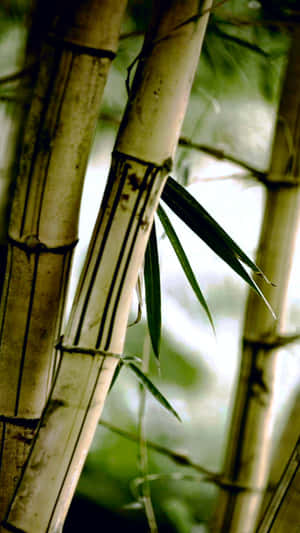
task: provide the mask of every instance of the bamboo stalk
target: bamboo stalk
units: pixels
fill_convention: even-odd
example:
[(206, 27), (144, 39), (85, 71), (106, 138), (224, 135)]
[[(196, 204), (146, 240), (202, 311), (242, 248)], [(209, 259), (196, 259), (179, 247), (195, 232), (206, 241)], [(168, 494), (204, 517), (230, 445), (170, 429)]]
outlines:
[(300, 67), (299, 63), (300, 45), (300, 31), (299, 26), (294, 31), (287, 70), (283, 88), (273, 148), (271, 167), (267, 182), (266, 202), (258, 252), (257, 262), (270, 279), (277, 284), (276, 288), (266, 288), (265, 293), (278, 318), (275, 322), (255, 294), (249, 294), (244, 329), (243, 348), (239, 380), (236, 393), (224, 469), (225, 478), (253, 486), (253, 493), (231, 493), (227, 491), (221, 491), (213, 531), (225, 533), (252, 533), (255, 529), (258, 516), (268, 478), (273, 416), (272, 409), (274, 382), (278, 349), (277, 341), (285, 330), (285, 313), (287, 289), (299, 218), (300, 198), (299, 178), (300, 122)]
[(37, 62), (40, 50), (40, 34), (41, 30), (44, 26), (41, 18), (41, 14), (37, 9), (35, 4), (32, 0), (31, 8), (27, 18), (27, 26), (30, 28), (26, 46), (17, 52), (16, 62), (24, 67), (21, 70), (23, 76), (6, 76), (1, 79), (4, 85), (10, 82), (17, 82), (15, 89), (15, 97), (13, 100), (5, 99), (1, 104), (0, 110), (1, 118), (0, 169), (0, 298), (2, 291), (6, 266), (9, 217), (13, 193), (17, 172), (17, 163), (19, 156), (20, 146), (26, 114), (28, 109), (36, 76), (36, 69), (32, 65)]
[[(98, 422), (118, 359), (118, 354), (122, 353), (132, 295), (143, 258), (154, 214), (175, 150), (201, 48), (209, 13), (186, 24), (185, 21), (198, 12), (199, 0), (173, 0), (165, 4), (155, 1), (155, 14), (146, 39), (127, 108), (116, 143), (108, 182), (62, 344), (60, 365), (25, 472), (1, 531), (8, 531), (14, 528), (37, 533), (60, 531)], [(84, 350), (80, 354), (77, 349), (89, 347), (103, 351), (90, 355)], [(211, 7), (210, 0), (203, 3), (203, 10)], [(76, 346), (75, 354), (64, 346)]]
[(256, 533), (284, 533), (288, 531), (290, 533), (298, 533), (300, 526), (299, 508), (300, 498), (300, 439), (299, 437), (288, 461), (285, 464), (285, 469), (281, 477), (280, 481), (260, 524)]
[(265, 494), (260, 516), (264, 514), (265, 510), (277, 487), (283, 472), (285, 466), (299, 437), (300, 423), (300, 387), (298, 386), (293, 395), (291, 404), (281, 433), (275, 443), (273, 441), (269, 481), (270, 490)]
[(60, 329), (72, 254), (77, 241), (77, 227), (82, 185), (102, 94), (110, 63), (116, 51), (121, 20), (126, 4), (125, 0), (76, 0), (39, 6), (48, 23), (44, 38), (37, 81), (25, 129), (18, 179), (10, 218), (8, 255), (0, 318), (0, 422), (1, 428), (0, 519), (4, 514), (19, 477), (49, 391), (55, 364), (53, 345)]

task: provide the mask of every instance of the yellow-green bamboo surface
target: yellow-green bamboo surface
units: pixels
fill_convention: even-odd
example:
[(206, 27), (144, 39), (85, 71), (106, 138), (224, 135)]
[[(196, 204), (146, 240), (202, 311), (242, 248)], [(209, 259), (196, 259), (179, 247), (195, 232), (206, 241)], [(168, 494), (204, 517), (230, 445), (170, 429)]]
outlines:
[(110, 64), (116, 52), (121, 20), (126, 4), (125, 0), (93, 0), (69, 2), (63, 1), (59, 3), (43, 6), (52, 22), (45, 33), (40, 58), (38, 76), (25, 129), (17, 185), (13, 201), (9, 230), (9, 242), (6, 272), (1, 304), (0, 323), (0, 416), (1, 453), (0, 486), (0, 519), (2, 518), (18, 480), (51, 385), (55, 365), (54, 344), (60, 330), (73, 249), (77, 241), (77, 228), (82, 186), (90, 148), (99, 111), (100, 102)]
[(23, 477), (1, 532), (8, 531), (13, 527), (37, 533), (60, 531), (100, 416), (108, 389), (119, 357), (122, 353), (132, 295), (142, 261), (154, 214), (175, 150), (202, 44), (211, 2), (204, 2), (202, 7), (205, 12), (201, 17), (188, 21), (198, 13), (199, 4), (198, 0), (173, 0), (165, 4), (157, 0), (154, 4), (155, 14), (144, 46), (128, 103), (114, 151), (110, 175), (65, 334), (60, 346), (61, 357), (59, 370)]
[(243, 336), (241, 365), (229, 435), (224, 467), (224, 476), (234, 482), (253, 487), (253, 490), (222, 490), (216, 510), (215, 522), (211, 530), (220, 533), (254, 533), (268, 478), (272, 437), (273, 394), (278, 348), (278, 337), (285, 333), (285, 313), (287, 289), (296, 236), (298, 228), (300, 204), (300, 175), (299, 171), (300, 149), (300, 65), (299, 61), (300, 47), (300, 29), (296, 26), (292, 39), (288, 64), (283, 87), (276, 128), (270, 169), (267, 181), (265, 210), (256, 262), (277, 287), (264, 287), (265, 294), (277, 317), (275, 321), (264, 304), (253, 291), (249, 294)]

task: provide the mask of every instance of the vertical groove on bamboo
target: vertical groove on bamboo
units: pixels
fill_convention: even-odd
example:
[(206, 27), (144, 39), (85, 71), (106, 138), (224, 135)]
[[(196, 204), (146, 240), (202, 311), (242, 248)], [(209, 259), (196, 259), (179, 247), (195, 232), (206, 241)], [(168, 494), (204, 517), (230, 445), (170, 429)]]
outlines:
[(225, 460), (224, 473), (231, 481), (253, 487), (253, 490), (237, 491), (221, 491), (213, 531), (225, 533), (254, 533), (268, 478), (272, 434), (273, 412), (273, 395), (277, 356), (276, 339), (285, 331), (285, 317), (286, 297), (290, 271), (299, 219), (300, 199), (300, 175), (299, 171), (300, 137), (300, 30), (298, 26), (294, 31), (280, 105), (274, 141), (270, 171), (268, 177), (264, 216), (257, 257), (257, 262), (266, 274), (277, 286), (273, 288), (264, 286), (264, 292), (278, 319), (274, 320), (262, 302), (253, 291), (249, 294), (245, 322), (241, 365)]
[(8, 258), (0, 312), (0, 424), (2, 428), (2, 458), (0, 468), (0, 482), (1, 490), (0, 519), (7, 508), (29, 450), (34, 431), (46, 401), (52, 379), (54, 360), (54, 345), (60, 329), (73, 249), (77, 241), (77, 228), (83, 180), (90, 148), (98, 115), (100, 102), (110, 64), (116, 52), (121, 21), (126, 4), (126, 0), (91, 0), (70, 2), (66, 0), (43, 7), (49, 17), (50, 28), (45, 32), (36, 83), (24, 133), (18, 178), (12, 206), (8, 237)]
[[(166, 3), (154, 1), (155, 17), (143, 49), (129, 101), (114, 150), (111, 171), (64, 337), (60, 348), (62, 355), (55, 382), (23, 477), (7, 516), (5, 525), (39, 533), (58, 531), (62, 525), (98, 422), (118, 359), (118, 354), (122, 353), (132, 295), (145, 250), (154, 215), (175, 150), (201, 48), (209, 13), (185, 24), (187, 20), (197, 14), (199, 9), (199, 0), (173, 0)], [(204, 10), (212, 6), (210, 0), (201, 5)]]

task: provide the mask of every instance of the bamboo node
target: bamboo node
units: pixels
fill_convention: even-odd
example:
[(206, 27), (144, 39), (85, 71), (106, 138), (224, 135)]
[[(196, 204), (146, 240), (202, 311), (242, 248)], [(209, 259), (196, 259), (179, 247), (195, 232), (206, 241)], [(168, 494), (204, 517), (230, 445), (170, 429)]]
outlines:
[(267, 188), (290, 187), (299, 186), (300, 184), (300, 176), (294, 176), (291, 174), (286, 174), (273, 173), (272, 171), (269, 173), (269, 177), (267, 174), (266, 176), (261, 178), (260, 181), (262, 181)]
[(116, 57), (116, 53), (111, 50), (99, 48), (69, 38), (65, 38), (57, 36), (53, 33), (48, 33), (47, 39), (52, 45), (52, 43), (70, 50), (78, 54), (86, 54), (94, 57), (105, 58), (112, 60)]
[(266, 351), (285, 346), (291, 344), (300, 340), (300, 332), (297, 332), (293, 334), (288, 334), (272, 336), (258, 339), (245, 337), (242, 340), (243, 344), (255, 347), (258, 349), (262, 349)]
[(25, 251), (28, 256), (33, 253), (51, 253), (62, 254), (68, 251), (73, 249), (78, 243), (78, 239), (76, 239), (70, 243), (64, 245), (56, 246), (50, 246), (45, 243), (41, 241), (37, 235), (31, 234), (33, 235), (27, 235), (19, 239), (8, 236), (8, 240), (12, 245), (21, 249)]
[(16, 416), (12, 416), (0, 415), (0, 423), (8, 423), (12, 425), (23, 427), (30, 429), (34, 429), (36, 428), (38, 424), (40, 419), (36, 418), (37, 419), (25, 418)]
[(57, 343), (56, 342), (55, 348), (63, 353), (63, 352), (84, 354), (94, 356), (99, 355), (105, 357), (110, 357), (121, 360), (125, 358), (124, 357), (123, 355), (118, 354), (104, 350), (89, 348), (76, 345), (67, 345), (63, 344), (63, 337), (62, 335)]

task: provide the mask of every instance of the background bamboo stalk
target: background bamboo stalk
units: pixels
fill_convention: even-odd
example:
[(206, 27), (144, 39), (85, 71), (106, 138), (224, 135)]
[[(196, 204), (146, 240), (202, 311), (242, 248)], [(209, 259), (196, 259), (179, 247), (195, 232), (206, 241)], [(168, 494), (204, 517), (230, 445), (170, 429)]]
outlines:
[(284, 465), (285, 468), (275, 492), (268, 506), (265, 514), (257, 530), (257, 533), (284, 533), (288, 531), (291, 533), (297, 533), (300, 527), (299, 506), (300, 500), (299, 496), (300, 492), (300, 438), (298, 438), (295, 446), (288, 460)]
[[(185, 2), (174, 0), (164, 4), (155, 1), (155, 16), (143, 49), (129, 101), (115, 147), (110, 175), (75, 298), (65, 335), (60, 348), (62, 356), (55, 383), (23, 477), (1, 532), (14, 527), (39, 533), (59, 530), (63, 522), (98, 421), (118, 359), (118, 354), (122, 353), (132, 295), (144, 254), (154, 214), (174, 153), (199, 56), (209, 13), (186, 24), (187, 19), (198, 14), (199, 2), (195, 0)], [(202, 3), (204, 9), (211, 6), (211, 1)], [(72, 353), (75, 345), (77, 353)]]
[(54, 343), (60, 329), (73, 249), (77, 241), (77, 226), (83, 181), (101, 98), (110, 63), (116, 51), (121, 21), (126, 1), (92, 0), (78, 1), (39, 6), (48, 23), (41, 52), (39, 72), (29, 113), (26, 123), (17, 185), (13, 202), (8, 236), (9, 242), (5, 284), (3, 290), (0, 320), (0, 410), (1, 460), (0, 481), (1, 491), (0, 517), (5, 512), (25, 460), (52, 381), (54, 362)]
[(9, 216), (15, 182), (17, 176), (19, 155), (21, 141), (25, 119), (31, 99), (32, 91), (34, 85), (37, 72), (41, 42), (41, 36), (42, 32), (45, 27), (45, 22), (39, 5), (32, 1), (31, 8), (26, 19), (29, 29), (26, 47), (18, 47), (16, 61), (20, 70), (23, 74), (15, 80), (13, 80), (16, 84), (13, 97), (7, 100), (5, 97), (5, 83), (3, 102), (1, 97), (0, 112), (1, 116), (0, 120), (2, 126), (1, 133), (0, 156), (0, 212), (0, 298), (2, 291), (6, 265)]
[(226, 478), (253, 487), (253, 491), (221, 491), (213, 531), (225, 533), (252, 533), (255, 528), (268, 477), (272, 436), (272, 404), (277, 354), (278, 350), (277, 345), (278, 336), (284, 331), (284, 324), (287, 288), (296, 235), (298, 227), (300, 200), (299, 176), (300, 130), (300, 67), (299, 63), (300, 43), (300, 29), (296, 26), (293, 35), (286, 75), (283, 87), (277, 123), (270, 171), (267, 180), (266, 202), (257, 258), (257, 263), (277, 287), (265, 288), (265, 294), (277, 316), (276, 322), (254, 292), (249, 294), (244, 328), (243, 349), (240, 373), (229, 435), (227, 453), (225, 459), (224, 474)]
[(269, 485), (268, 490), (265, 495), (263, 504), (260, 515), (262, 516), (272, 497), (282, 475), (285, 467), (292, 453), (294, 447), (299, 437), (300, 421), (300, 387), (298, 386), (296, 391), (294, 391), (289, 411), (286, 418), (282, 431), (274, 443), (272, 441), (272, 454), (269, 479)]

